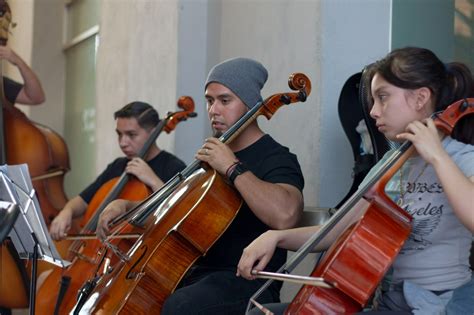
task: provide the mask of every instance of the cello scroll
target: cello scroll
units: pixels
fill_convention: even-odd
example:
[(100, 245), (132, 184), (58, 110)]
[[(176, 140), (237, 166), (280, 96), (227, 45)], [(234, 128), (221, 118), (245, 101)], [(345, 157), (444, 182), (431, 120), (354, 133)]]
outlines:
[(293, 90), (297, 90), (298, 92), (287, 93), (283, 93), (275, 94), (269, 97), (264, 101), (264, 105), (260, 113), (268, 119), (270, 119), (275, 112), (279, 108), (283, 105), (287, 105), (292, 103), (301, 102), (305, 102), (307, 98), (311, 92), (311, 81), (305, 74), (301, 73), (294, 73), (288, 78), (288, 83), (289, 87)]
[(457, 122), (461, 119), (470, 114), (474, 113), (474, 98), (468, 98), (457, 101), (449, 106), (443, 111), (439, 113), (434, 113), (435, 119), (435, 126), (446, 134), (451, 134)]
[(269, 120), (281, 106), (299, 102), (305, 102), (311, 91), (311, 81), (304, 73), (294, 73), (289, 76), (288, 83), (289, 87), (293, 90), (298, 90), (298, 92), (282, 93), (274, 94), (267, 98), (261, 103), (255, 106), (229, 129), (225, 134), (220, 137), (220, 140), (224, 143), (229, 143), (237, 136), (244, 126), (248, 125), (260, 115), (264, 116)]
[(177, 102), (178, 107), (184, 109), (181, 111), (173, 113), (169, 113), (166, 118), (167, 123), (164, 127), (165, 132), (169, 133), (176, 128), (177, 124), (182, 121), (186, 120), (188, 118), (195, 117), (198, 115), (194, 111), (195, 106), (194, 102), (192, 98), (188, 96), (183, 96), (178, 99), (178, 104)]

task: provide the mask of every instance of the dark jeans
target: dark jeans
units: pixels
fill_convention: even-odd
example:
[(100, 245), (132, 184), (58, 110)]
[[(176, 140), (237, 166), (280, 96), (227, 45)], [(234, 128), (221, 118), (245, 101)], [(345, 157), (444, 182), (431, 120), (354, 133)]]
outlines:
[(448, 303), (446, 307), (447, 315), (462, 314), (474, 314), (474, 278), (471, 278), (471, 281), (453, 291), (453, 295)]
[(378, 304), (377, 311), (373, 311), (365, 312), (373, 315), (378, 314), (412, 314), (411, 309), (408, 305), (405, 299), (402, 285), (394, 287), (392, 291), (386, 292), (380, 296), (376, 303)]
[[(240, 315), (244, 314), (250, 298), (262, 285), (266, 281), (258, 280), (250, 281), (235, 275), (235, 270), (224, 270), (214, 271), (198, 268), (193, 268), (185, 277), (176, 291), (168, 297), (163, 306), (161, 313), (163, 315), (179, 315), (184, 314), (189, 315), (196, 314), (233, 314)], [(259, 298), (264, 303), (279, 302), (279, 292), (273, 288), (265, 290)]]

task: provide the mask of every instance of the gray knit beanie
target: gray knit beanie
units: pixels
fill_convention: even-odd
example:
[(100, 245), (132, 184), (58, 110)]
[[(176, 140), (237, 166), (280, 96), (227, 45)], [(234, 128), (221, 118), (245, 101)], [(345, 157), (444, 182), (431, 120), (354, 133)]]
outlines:
[(260, 92), (266, 82), (268, 75), (267, 71), (262, 64), (254, 60), (246, 58), (233, 58), (216, 65), (210, 70), (205, 86), (205, 90), (209, 84), (215, 82), (224, 85), (240, 98), (245, 105), (250, 108), (254, 107), (257, 103), (263, 101)]

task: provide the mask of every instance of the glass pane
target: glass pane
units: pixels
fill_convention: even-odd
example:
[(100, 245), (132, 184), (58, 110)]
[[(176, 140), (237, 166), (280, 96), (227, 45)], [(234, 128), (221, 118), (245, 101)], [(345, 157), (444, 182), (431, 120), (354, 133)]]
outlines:
[(94, 36), (67, 50), (66, 73), (67, 78), (66, 87), (66, 96), (65, 135), (66, 141), (68, 145), (71, 162), (71, 170), (66, 177), (66, 190), (69, 196), (75, 196), (84, 189), (95, 177), (95, 101), (96, 97), (95, 92), (96, 73), (95, 70), (96, 46), (98, 42), (98, 36)]
[(474, 69), (474, 2), (467, 0), (455, 0), (455, 19), (454, 23), (455, 37), (455, 56), (454, 60), (461, 61), (467, 64), (472, 69)]
[(66, 6), (67, 14), (66, 12), (67, 28), (67, 42), (68, 42), (75, 37), (94, 26), (99, 24), (99, 0), (75, 0), (70, 4)]

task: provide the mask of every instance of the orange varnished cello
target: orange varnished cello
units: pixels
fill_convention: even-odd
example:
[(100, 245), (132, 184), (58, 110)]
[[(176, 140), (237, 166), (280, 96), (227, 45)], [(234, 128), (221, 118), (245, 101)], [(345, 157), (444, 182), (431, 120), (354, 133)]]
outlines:
[[(63, 189), (63, 176), (69, 169), (69, 162), (67, 148), (61, 137), (49, 128), (30, 121), (25, 115), (6, 100), (3, 88), (3, 76), (0, 71), (0, 96), (1, 100), (0, 123), (1, 130), (0, 145), (0, 163), (13, 165), (27, 163), (35, 191), (39, 201), (45, 221), (48, 225), (52, 219), (68, 200)], [(8, 240), (0, 246), (1, 277), (0, 286), (0, 306), (8, 308), (19, 308), (28, 306), (28, 298), (29, 278), (23, 262), (19, 258), (15, 250)], [(1, 0), (0, 5), (1, 31), (0, 45), (6, 45), (9, 25), (11, 21), (11, 11), (6, 1)]]
[[(56, 268), (47, 277), (37, 293), (36, 314), (68, 314), (75, 305), (77, 293), (85, 281), (92, 277), (100, 276), (103, 270), (107, 270), (108, 266), (113, 266), (117, 260), (116, 256), (103, 252), (102, 243), (94, 238), (88, 240), (78, 239), (70, 245), (66, 259), (73, 263), (65, 269)], [(151, 192), (148, 187), (135, 177), (123, 172), (120, 178), (113, 179), (104, 184), (95, 194), (88, 206), (83, 219), (82, 229), (79, 236), (94, 233), (99, 215), (110, 202), (118, 198), (136, 201), (145, 199)], [(194, 103), (191, 97), (183, 96), (178, 101), (178, 106), (184, 110), (168, 114), (156, 127), (138, 153), (139, 158), (145, 157), (151, 146), (162, 131), (169, 133), (175, 129), (178, 123), (196, 115), (194, 111)], [(125, 251), (133, 244), (125, 238), (121, 239), (117, 238), (113, 243), (118, 248)], [(101, 251), (104, 255), (96, 255)]]
[[(335, 232), (339, 237), (330, 247), (310, 276), (319, 281), (319, 285), (304, 285), (287, 308), (285, 314), (313, 315), (318, 314), (350, 314), (361, 311), (372, 295), (376, 287), (394, 260), (411, 230), (411, 216), (392, 201), (384, 192), (386, 184), (414, 151), (414, 147), (407, 141), (392, 155), (370, 179), (368, 183), (359, 189), (314, 236), (304, 244), (286, 265), (280, 268), (279, 272), (288, 272), (310, 251), (327, 236), (331, 238), (330, 233), (342, 226), (350, 226), (346, 229), (342, 228), (343, 233)], [(474, 97), (455, 102), (442, 112), (434, 114), (435, 125), (446, 134), (451, 134), (457, 122), (465, 117), (474, 113)], [(285, 280), (286, 275), (254, 271), (256, 277)], [(350, 216), (351, 212), (355, 212), (352, 218), (338, 226), (337, 223)], [(254, 295), (253, 300), (267, 287), (268, 283)], [(361, 218), (351, 223), (357, 215)]]
[[(237, 214), (242, 204), (242, 199), (235, 190), (214, 170), (197, 160), (176, 176), (166, 183), (165, 187), (154, 194), (132, 211), (131, 218), (128, 214), (127, 224), (143, 224), (145, 232), (128, 252), (120, 254), (121, 260), (112, 272), (102, 277), (92, 291), (83, 293), (88, 298), (80, 299), (74, 311), (97, 314), (158, 314), (165, 300), (174, 290), (185, 273), (199, 257), (205, 254), (213, 244), (225, 231)], [(218, 139), (227, 144), (253, 120), (262, 114), (268, 119), (284, 104), (305, 101), (311, 90), (310, 80), (303, 74), (297, 73), (289, 77), (289, 87), (299, 92), (276, 94), (257, 104)]]

